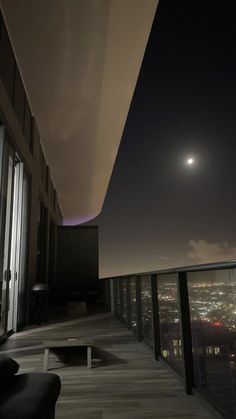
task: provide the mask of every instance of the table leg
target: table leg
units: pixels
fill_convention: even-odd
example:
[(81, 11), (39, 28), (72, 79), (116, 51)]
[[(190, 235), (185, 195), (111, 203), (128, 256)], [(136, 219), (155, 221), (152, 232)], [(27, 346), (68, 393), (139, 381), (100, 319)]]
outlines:
[(91, 353), (91, 346), (88, 346), (87, 349), (87, 366), (88, 368), (92, 368), (92, 364)]
[(48, 370), (48, 366), (49, 352), (49, 348), (45, 348), (44, 356), (44, 360), (43, 371), (47, 371)]

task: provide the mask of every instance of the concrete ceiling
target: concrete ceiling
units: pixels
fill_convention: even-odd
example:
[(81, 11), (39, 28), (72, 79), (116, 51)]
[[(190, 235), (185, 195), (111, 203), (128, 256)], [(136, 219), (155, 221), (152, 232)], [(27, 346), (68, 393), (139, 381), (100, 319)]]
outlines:
[(33, 113), (38, 123), (42, 143), (63, 212), (65, 224), (77, 224), (93, 218), (99, 214), (102, 208), (137, 79), (158, 1), (159, 0), (1, 0), (1, 6)]

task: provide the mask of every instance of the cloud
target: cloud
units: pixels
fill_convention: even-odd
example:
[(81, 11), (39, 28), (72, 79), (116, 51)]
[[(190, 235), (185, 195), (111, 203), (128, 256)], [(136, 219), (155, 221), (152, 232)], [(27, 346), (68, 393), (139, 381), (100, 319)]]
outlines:
[(203, 263), (223, 261), (228, 261), (236, 258), (236, 247), (231, 246), (226, 242), (219, 242), (211, 243), (206, 240), (202, 239), (197, 240), (189, 239), (189, 246), (190, 250), (187, 254), (187, 257), (192, 259), (198, 263)]

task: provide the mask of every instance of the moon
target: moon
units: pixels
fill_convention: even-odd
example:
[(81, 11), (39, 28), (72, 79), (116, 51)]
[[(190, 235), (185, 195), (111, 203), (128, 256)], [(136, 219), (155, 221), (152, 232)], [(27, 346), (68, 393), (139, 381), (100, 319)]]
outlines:
[(196, 162), (197, 161), (193, 158), (195, 157), (188, 157), (186, 160), (186, 164), (189, 166), (193, 166)]
[(187, 164), (192, 165), (194, 163), (194, 159), (192, 158), (188, 158), (187, 160)]

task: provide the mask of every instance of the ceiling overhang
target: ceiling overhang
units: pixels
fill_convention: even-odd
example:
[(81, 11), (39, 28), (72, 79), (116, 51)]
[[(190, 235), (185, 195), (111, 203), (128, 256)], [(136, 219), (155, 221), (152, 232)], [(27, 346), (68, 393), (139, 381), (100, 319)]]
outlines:
[(22, 77), (34, 115), (38, 124), (42, 143), (59, 199), (66, 224), (77, 224), (95, 218), (101, 211), (122, 135), (157, 5), (158, 0), (20, 0), (2, 0), (1, 5)]

